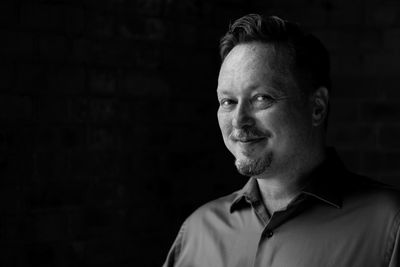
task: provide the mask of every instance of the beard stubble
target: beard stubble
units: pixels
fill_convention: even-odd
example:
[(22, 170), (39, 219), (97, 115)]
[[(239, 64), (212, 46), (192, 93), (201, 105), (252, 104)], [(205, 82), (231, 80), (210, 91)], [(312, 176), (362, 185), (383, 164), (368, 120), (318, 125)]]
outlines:
[(259, 175), (263, 173), (270, 167), (272, 160), (273, 156), (271, 152), (264, 157), (263, 157), (256, 159), (246, 159), (240, 160), (236, 159), (235, 162), (236, 167), (239, 173), (246, 176), (254, 176)]

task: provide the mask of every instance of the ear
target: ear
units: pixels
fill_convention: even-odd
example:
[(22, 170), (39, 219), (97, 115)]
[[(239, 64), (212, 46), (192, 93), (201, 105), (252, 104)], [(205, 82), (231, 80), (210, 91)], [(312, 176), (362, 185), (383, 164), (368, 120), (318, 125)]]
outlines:
[(319, 87), (314, 93), (312, 99), (312, 122), (313, 126), (318, 126), (322, 124), (323, 124), (326, 119), (328, 112), (329, 95), (328, 91), (326, 87)]

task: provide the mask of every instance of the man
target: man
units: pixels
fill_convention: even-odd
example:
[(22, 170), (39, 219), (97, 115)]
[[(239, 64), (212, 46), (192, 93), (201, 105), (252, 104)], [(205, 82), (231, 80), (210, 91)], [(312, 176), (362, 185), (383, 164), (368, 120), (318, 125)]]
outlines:
[(221, 41), (222, 64), (220, 69), (217, 92), (219, 104), (218, 119), (225, 145), (235, 158), (235, 165), (240, 173), (251, 178), (243, 189), (207, 204), (195, 211), (183, 224), (163, 266), (207, 267), (232, 266), (283, 266), (287, 267), (340, 266), (362, 267), (371, 266), (400, 266), (399, 255), (400, 197), (396, 191), (346, 170), (333, 150), (325, 147), (325, 137), (329, 100), (330, 81), (328, 52), (314, 36), (305, 33), (295, 24), (276, 17), (266, 17), (250, 14), (235, 21)]

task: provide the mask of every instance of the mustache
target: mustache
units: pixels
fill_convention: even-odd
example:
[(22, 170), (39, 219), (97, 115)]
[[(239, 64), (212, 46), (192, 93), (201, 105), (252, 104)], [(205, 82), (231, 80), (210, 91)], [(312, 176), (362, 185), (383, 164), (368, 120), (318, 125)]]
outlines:
[(233, 130), (230, 135), (230, 138), (234, 140), (247, 140), (263, 138), (271, 136), (270, 135), (270, 133), (266, 131), (263, 131), (255, 127), (250, 127), (248, 128), (244, 128), (236, 130)]

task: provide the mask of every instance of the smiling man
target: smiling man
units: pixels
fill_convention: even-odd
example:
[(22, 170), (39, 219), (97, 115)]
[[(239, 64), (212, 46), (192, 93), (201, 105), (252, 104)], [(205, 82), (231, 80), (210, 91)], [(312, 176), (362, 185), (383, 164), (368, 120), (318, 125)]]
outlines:
[(302, 31), (298, 25), (275, 17), (266, 17), (250, 14), (235, 21), (220, 42), (222, 62), (219, 74), (217, 93), (219, 103), (218, 120), (225, 145), (234, 156), (237, 170), (250, 178), (246, 185), (239, 191), (206, 204), (194, 212), (183, 224), (163, 266), (217, 267), (222, 266), (284, 266), (288, 267), (339, 266), (400, 266), (399, 257), (400, 198), (397, 191), (346, 170), (332, 148), (327, 148), (325, 144), (330, 85), (328, 52), (317, 38)]

